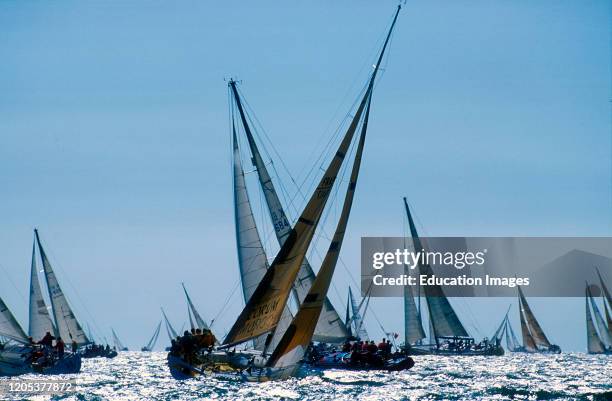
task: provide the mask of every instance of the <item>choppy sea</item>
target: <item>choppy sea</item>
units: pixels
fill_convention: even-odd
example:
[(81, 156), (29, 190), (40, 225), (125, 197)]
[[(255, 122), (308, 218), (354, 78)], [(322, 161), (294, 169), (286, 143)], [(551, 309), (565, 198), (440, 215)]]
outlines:
[[(390, 373), (377, 371), (361, 372), (331, 370), (309, 372), (306, 376), (279, 382), (247, 383), (210, 377), (179, 381), (170, 376), (165, 361), (165, 353), (124, 352), (114, 359), (84, 359), (81, 374), (62, 376), (66, 379), (76, 379), (77, 391), (52, 395), (17, 392), (0, 394), (0, 400), (184, 400), (293, 400), (535, 400), (612, 400), (612, 357), (580, 354), (542, 355), (513, 354), (501, 357), (417, 357), (415, 367), (409, 371)], [(35, 379), (41, 376), (27, 375), (20, 379)], [(15, 379), (0, 378), (0, 384)]]

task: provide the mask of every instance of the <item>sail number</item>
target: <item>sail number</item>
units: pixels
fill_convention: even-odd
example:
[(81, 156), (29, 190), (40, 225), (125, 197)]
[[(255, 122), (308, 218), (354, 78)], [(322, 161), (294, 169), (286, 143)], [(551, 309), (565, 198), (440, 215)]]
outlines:
[(278, 232), (286, 229), (290, 229), (291, 228), (289, 223), (282, 209), (279, 209), (278, 212), (271, 212), (271, 216), (274, 223), (273, 223), (275, 231)]

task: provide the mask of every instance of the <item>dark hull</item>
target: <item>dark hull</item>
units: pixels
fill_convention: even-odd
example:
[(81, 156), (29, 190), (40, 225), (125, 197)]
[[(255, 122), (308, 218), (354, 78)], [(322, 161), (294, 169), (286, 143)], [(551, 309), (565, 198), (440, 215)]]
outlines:
[(379, 370), (392, 371), (399, 371), (411, 369), (414, 365), (414, 361), (410, 356), (398, 355), (385, 360), (381, 359), (370, 361), (366, 360), (358, 361), (353, 361), (350, 352), (337, 352), (326, 355), (319, 359), (309, 363), (309, 367), (320, 369), (337, 369), (361, 371)]
[(497, 347), (480, 350), (475, 350), (471, 349), (465, 350), (458, 350), (438, 349), (434, 347), (423, 347), (415, 346), (406, 351), (408, 355), (428, 355), (451, 356), (503, 356), (505, 352), (502, 347)]

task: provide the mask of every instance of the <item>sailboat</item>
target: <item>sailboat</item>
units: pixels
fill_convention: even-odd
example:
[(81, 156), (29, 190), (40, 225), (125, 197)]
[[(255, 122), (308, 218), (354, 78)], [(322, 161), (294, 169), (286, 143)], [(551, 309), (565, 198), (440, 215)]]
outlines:
[(195, 307), (185, 287), (184, 283), (181, 283), (185, 294), (188, 306), (188, 313), (190, 325), (190, 329), (202, 329), (209, 330), (209, 326), (201, 316)]
[[(37, 228), (34, 232), (35, 237), (32, 252), (32, 258), (30, 274), (29, 325), (28, 336), (19, 327), (18, 323), (4, 304), (4, 309), (6, 324), (0, 326), (0, 335), (11, 339), (18, 344), (4, 347), (0, 354), (0, 375), (15, 375), (34, 372), (48, 374), (79, 373), (81, 365), (81, 354), (66, 352), (61, 360), (53, 357), (38, 356), (36, 341), (43, 338), (47, 333), (52, 333), (55, 338), (61, 338), (69, 349), (74, 342), (77, 347), (89, 344), (89, 340), (71, 308), (42, 246)], [(38, 270), (36, 260), (36, 247), (38, 249), (42, 262), (46, 285), (51, 303), (52, 316), (50, 315), (44, 299), (42, 290), (38, 276)]]
[[(587, 282), (585, 291), (587, 342), (587, 350), (589, 354), (603, 354), (612, 355), (612, 335), (610, 323), (606, 324), (603, 319), (595, 299), (592, 294), (588, 283)], [(609, 303), (609, 293), (599, 275), (603, 292), (603, 307), (608, 318), (609, 316), (608, 307), (606, 304), (606, 299)]]
[(522, 352), (523, 350), (515, 333), (509, 321), (509, 314), (510, 306), (496, 332), (490, 337), (495, 341), (501, 344), (505, 336), (506, 342), (506, 349), (510, 352)]
[(115, 348), (117, 352), (123, 351), (127, 351), (129, 350), (128, 347), (124, 346), (123, 344), (114, 330), (114, 329), (111, 328), (112, 335), (113, 339), (113, 343)]
[(156, 327), (156, 328), (152, 336), (145, 346), (141, 347), (141, 351), (146, 352), (151, 352), (155, 346), (156, 343), (159, 336), (160, 331), (162, 322), (160, 321)]
[[(441, 286), (437, 285), (427, 285), (423, 290), (425, 296), (430, 326), (430, 344), (423, 344), (422, 340), (426, 338), (421, 318), (421, 308), (417, 307), (411, 286), (404, 286), (404, 315), (405, 337), (404, 349), (407, 354), (414, 355), (455, 355), (476, 356), (481, 355), (498, 356), (504, 354), (504, 350), (498, 343), (494, 343), (484, 340), (478, 343), (468, 333), (445, 294)], [(415, 250), (426, 249), (420, 239), (406, 199), (404, 196), (404, 205), (409, 225), (412, 243)], [(419, 264), (419, 274), (431, 276), (434, 272), (429, 264)]]
[(522, 348), (518, 348), (513, 352), (542, 353), (561, 353), (561, 348), (557, 345), (551, 343), (544, 332), (532, 311), (528, 303), (520, 286), (517, 286), (518, 290), (519, 312), (519, 317), (523, 342)]
[[(358, 305), (353, 295), (351, 287), (349, 285), (347, 307), (347, 315), (345, 324), (348, 332), (351, 333), (355, 333), (352, 336), (364, 341), (369, 341), (369, 336), (364, 325), (364, 318), (368, 308), (370, 299), (369, 294), (364, 297)], [(348, 311), (350, 306), (351, 313), (350, 318)], [(363, 307), (363, 316), (361, 311)]]

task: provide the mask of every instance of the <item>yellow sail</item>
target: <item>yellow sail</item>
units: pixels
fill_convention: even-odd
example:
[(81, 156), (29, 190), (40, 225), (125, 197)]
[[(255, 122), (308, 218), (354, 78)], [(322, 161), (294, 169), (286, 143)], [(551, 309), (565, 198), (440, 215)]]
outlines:
[(340, 252), (349, 218), (359, 171), (364, 145), (370, 106), (371, 91), (366, 92), (367, 106), (346, 196), (340, 218), (334, 236), (318, 273), (298, 312), (273, 353), (268, 360), (267, 366), (281, 368), (289, 366), (295, 366), (303, 357), (314, 333), (323, 306), (326, 298)]

